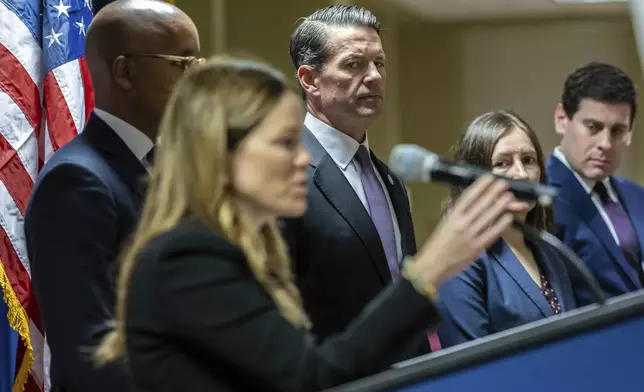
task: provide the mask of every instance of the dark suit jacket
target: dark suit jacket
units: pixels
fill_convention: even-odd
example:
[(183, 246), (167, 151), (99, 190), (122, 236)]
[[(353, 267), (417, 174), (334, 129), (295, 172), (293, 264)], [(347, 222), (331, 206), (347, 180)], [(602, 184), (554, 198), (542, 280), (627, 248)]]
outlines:
[[(499, 240), (476, 261), (462, 272), (444, 283), (439, 290), (440, 303), (439, 307), (443, 319), (438, 331), (443, 347), (455, 345), (545, 318), (554, 315), (545, 297), (505, 241)], [(576, 308), (571, 282), (565, 263), (556, 251), (547, 247), (534, 248), (534, 254), (558, 298), (562, 312)]]
[(122, 243), (132, 231), (139, 217), (143, 189), (142, 182), (146, 173), (143, 166), (111, 128), (95, 115), (91, 115), (84, 131), (59, 150), (46, 164), (35, 185), (26, 214), (25, 226), (28, 254), (32, 269), (32, 280), (39, 303), (52, 356), (51, 378), (54, 391), (128, 392), (134, 390), (132, 378), (126, 366), (110, 366), (97, 371), (89, 360), (88, 348), (97, 346), (108, 329), (106, 322), (112, 319), (114, 306), (114, 288), (116, 273), (116, 260)]
[(127, 346), (132, 370), (140, 390), (154, 392), (214, 391), (314, 391), (323, 389), (383, 370), (395, 361), (410, 338), (429, 325), (435, 325), (439, 319), (436, 309), (427, 298), (418, 294), (406, 279), (385, 289), (350, 325), (346, 331), (318, 345), (307, 331), (293, 327), (278, 311), (269, 295), (255, 279), (247, 265), (243, 252), (220, 235), (197, 221), (189, 219), (152, 241), (141, 254), (130, 281), (126, 316)]
[[(286, 220), (284, 231), (294, 263), (298, 285), (302, 293), (306, 309), (312, 319), (314, 333), (322, 338), (344, 330), (349, 323), (391, 280), (385, 253), (377, 230), (364, 206), (338, 166), (309, 130), (304, 128), (303, 142), (313, 159), (308, 171), (309, 185), (309, 203), (307, 213), (302, 218)], [(372, 159), (386, 186), (396, 214), (401, 236), (402, 254), (408, 255), (417, 253), (409, 204), (404, 184), (379, 160), (372, 153)]]
[[(547, 173), (549, 184), (558, 188), (559, 196), (554, 205), (554, 213), (557, 226), (557, 236), (581, 258), (593, 273), (607, 296), (612, 297), (643, 288), (634, 265), (630, 264), (612, 236), (605, 222), (589, 196), (570, 170), (554, 156), (548, 160)], [(644, 250), (644, 187), (619, 177), (611, 177), (611, 184), (619, 197), (620, 201), (630, 218), (640, 243), (640, 248)], [(595, 303), (592, 295), (576, 272), (571, 271), (576, 298), (579, 306)]]

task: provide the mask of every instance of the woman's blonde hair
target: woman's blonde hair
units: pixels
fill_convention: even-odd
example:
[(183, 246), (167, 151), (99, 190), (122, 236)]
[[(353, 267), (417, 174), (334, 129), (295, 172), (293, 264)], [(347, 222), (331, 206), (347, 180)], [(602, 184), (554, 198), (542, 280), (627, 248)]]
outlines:
[(281, 314), (295, 326), (309, 328), (311, 323), (303, 310), (301, 298), (293, 278), (285, 244), (274, 220), (265, 225), (259, 232), (240, 212), (228, 180), (230, 154), (238, 144), (274, 107), (283, 94), (294, 91), (287, 85), (282, 74), (270, 67), (254, 61), (218, 56), (192, 69), (178, 84), (169, 100), (160, 128), (160, 141), (155, 151), (154, 165), (151, 169), (142, 215), (129, 246), (124, 252), (117, 288), (116, 321), (114, 329), (106, 337), (94, 355), (98, 364), (112, 361), (125, 354), (125, 325), (126, 303), (131, 275), (141, 252), (152, 239), (174, 228), (186, 217), (193, 217), (222, 234), (244, 251), (248, 265), (257, 280), (270, 294)]

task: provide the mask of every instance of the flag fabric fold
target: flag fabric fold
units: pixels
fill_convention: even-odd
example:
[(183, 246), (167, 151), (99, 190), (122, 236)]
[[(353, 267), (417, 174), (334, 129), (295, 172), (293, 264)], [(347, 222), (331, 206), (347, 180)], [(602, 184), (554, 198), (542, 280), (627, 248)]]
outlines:
[[(49, 387), (49, 356), (43, 326), (39, 315), (37, 302), (31, 283), (31, 272), (27, 255), (24, 231), (24, 217), (30, 193), (39, 170), (47, 159), (59, 148), (81, 131), (93, 106), (93, 92), (84, 58), (85, 34), (93, 16), (91, 0), (0, 0), (0, 112), (0, 172), (0, 285), (3, 300), (8, 308), (6, 315), (9, 326), (19, 334), (13, 392), (36, 392), (47, 391)], [(63, 231), (65, 222), (60, 222)], [(9, 354), (0, 352), (0, 357)]]

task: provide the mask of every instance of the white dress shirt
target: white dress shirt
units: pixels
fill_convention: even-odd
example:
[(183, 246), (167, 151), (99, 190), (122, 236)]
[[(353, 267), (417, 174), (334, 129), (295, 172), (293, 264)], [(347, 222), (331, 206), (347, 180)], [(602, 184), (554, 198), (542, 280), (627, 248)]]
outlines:
[[(607, 214), (599, 197), (593, 190), (596, 182), (583, 177), (573, 169), (562, 152), (561, 152), (559, 147), (556, 147), (553, 153), (554, 157), (564, 164), (573, 174), (578, 181), (589, 196), (596, 207), (607, 226), (611, 234), (619, 247), (620, 242), (615, 229), (608, 215)], [(602, 181), (602, 182), (606, 188), (609, 196), (611, 200), (617, 203), (620, 203), (616, 193), (611, 184), (609, 176)]]
[(138, 160), (143, 162), (143, 160), (152, 149), (154, 145), (151, 139), (146, 135), (135, 127), (123, 120), (101, 109), (95, 108), (94, 113), (112, 129), (132, 152)]
[[(347, 180), (352, 187), (368, 213), (370, 213), (361, 178), (361, 168), (355, 157), (360, 145), (356, 140), (326, 124), (308, 112), (303, 123), (313, 134), (322, 146), (341, 170)], [(384, 191), (391, 215), (393, 225), (396, 244), (398, 260), (402, 260), (401, 234), (393, 206), (387, 188), (373, 162), (371, 162), (379, 182)], [(366, 135), (363, 144), (369, 152), (368, 137)], [(393, 182), (392, 178), (387, 180)]]

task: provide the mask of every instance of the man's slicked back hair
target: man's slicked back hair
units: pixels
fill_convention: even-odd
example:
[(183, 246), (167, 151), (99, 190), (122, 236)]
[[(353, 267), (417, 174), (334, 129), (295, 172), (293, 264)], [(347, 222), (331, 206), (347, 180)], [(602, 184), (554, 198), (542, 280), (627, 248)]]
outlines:
[(371, 28), (380, 34), (380, 24), (374, 14), (369, 9), (353, 5), (331, 5), (317, 10), (309, 16), (301, 19), (301, 23), (291, 35), (289, 53), (296, 71), (302, 65), (308, 65), (317, 71), (322, 70), (332, 49), (328, 38), (328, 27), (364, 27)]

